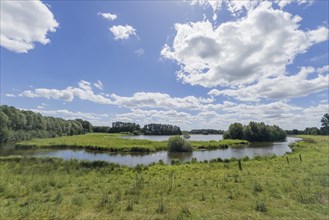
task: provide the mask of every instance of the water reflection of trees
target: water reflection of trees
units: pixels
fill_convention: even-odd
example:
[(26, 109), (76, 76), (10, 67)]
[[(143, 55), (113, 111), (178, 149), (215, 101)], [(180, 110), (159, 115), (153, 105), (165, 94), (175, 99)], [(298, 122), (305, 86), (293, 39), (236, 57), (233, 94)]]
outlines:
[(167, 154), (168, 158), (172, 160), (173, 159), (179, 159), (181, 161), (188, 161), (192, 159), (193, 153), (194, 152), (167, 152)]

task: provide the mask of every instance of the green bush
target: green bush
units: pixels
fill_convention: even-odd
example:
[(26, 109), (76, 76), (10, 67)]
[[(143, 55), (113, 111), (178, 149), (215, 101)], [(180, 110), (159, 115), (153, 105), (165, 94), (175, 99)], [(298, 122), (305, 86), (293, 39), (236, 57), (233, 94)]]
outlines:
[(179, 136), (172, 136), (174, 137), (170, 137), (168, 141), (168, 151), (171, 152), (191, 152), (192, 150), (192, 145), (188, 141), (183, 138)]
[(138, 136), (136, 135), (140, 135), (140, 132), (136, 130), (135, 129), (132, 133), (132, 134)]

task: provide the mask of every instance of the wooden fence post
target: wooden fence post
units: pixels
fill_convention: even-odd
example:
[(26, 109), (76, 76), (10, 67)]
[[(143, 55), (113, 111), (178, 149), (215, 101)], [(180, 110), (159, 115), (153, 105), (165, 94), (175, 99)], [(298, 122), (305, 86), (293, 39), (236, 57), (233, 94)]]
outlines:
[(300, 153), (299, 156), (300, 161), (302, 161), (302, 157)]
[(238, 160), (239, 171), (240, 169), (242, 172), (242, 167), (241, 160)]

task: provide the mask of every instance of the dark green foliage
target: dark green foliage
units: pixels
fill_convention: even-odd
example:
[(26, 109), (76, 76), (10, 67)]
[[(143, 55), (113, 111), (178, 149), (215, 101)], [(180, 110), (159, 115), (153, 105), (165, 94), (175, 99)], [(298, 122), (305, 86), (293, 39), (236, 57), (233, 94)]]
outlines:
[(136, 135), (140, 135), (140, 132), (137, 130), (136, 130), (132, 132), (132, 134), (138, 136)]
[(79, 119), (75, 120), (66, 120), (59, 118), (49, 117), (43, 116), (39, 113), (37, 113), (30, 111), (20, 110), (13, 107), (2, 105), (0, 108), (0, 143), (13, 142), (35, 138), (55, 137), (59, 136), (74, 135), (92, 132), (92, 126), (90, 122)]
[(251, 122), (246, 126), (241, 125), (243, 124), (238, 123), (234, 123), (230, 125), (228, 131), (225, 132), (223, 138), (226, 139), (244, 139), (250, 141), (260, 142), (267, 141), (272, 141), (285, 140), (286, 136), (286, 134), (284, 130), (283, 130), (279, 127), (275, 125), (272, 126), (266, 125), (262, 122)]
[(136, 130), (139, 131), (140, 131), (140, 125), (135, 123), (117, 122), (113, 122), (112, 124), (111, 133), (129, 132), (131, 133)]
[(242, 124), (240, 123), (234, 123), (229, 126), (229, 130), (225, 132), (223, 138), (226, 139), (242, 139), (240, 140), (244, 139), (244, 129)]
[(303, 133), (303, 134), (312, 135), (320, 135), (321, 133), (321, 132), (318, 128), (314, 127), (307, 127), (307, 129), (306, 127)]
[(191, 152), (192, 150), (192, 145), (188, 141), (183, 138), (179, 136), (172, 136), (174, 137), (170, 137), (168, 141), (168, 151), (171, 152)]
[(148, 124), (144, 126), (142, 130), (143, 134), (148, 135), (182, 135), (181, 129), (177, 126), (165, 124)]
[(321, 121), (322, 125), (321, 130), (322, 135), (329, 135), (329, 114), (327, 113), (322, 117)]
[(109, 126), (94, 126), (92, 127), (93, 131), (93, 132), (98, 133), (110, 133), (111, 129)]
[(87, 121), (85, 121), (81, 119), (76, 119), (76, 121), (77, 121), (81, 124), (83, 128), (83, 132), (85, 133), (89, 133), (93, 132), (93, 127), (91, 123)]
[(189, 132), (191, 134), (224, 134), (224, 131), (223, 130), (207, 129), (194, 129)]

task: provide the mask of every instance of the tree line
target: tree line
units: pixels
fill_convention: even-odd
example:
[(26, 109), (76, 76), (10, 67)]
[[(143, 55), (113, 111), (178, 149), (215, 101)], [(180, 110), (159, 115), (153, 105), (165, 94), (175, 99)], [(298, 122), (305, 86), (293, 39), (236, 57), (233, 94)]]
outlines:
[(311, 135), (329, 135), (329, 115), (327, 112), (321, 119), (321, 125), (323, 125), (319, 128), (315, 127), (307, 127), (303, 130), (294, 129), (290, 130), (286, 130), (287, 134), (294, 135), (302, 134)]
[(157, 124), (153, 123), (145, 125), (142, 129), (139, 124), (127, 122), (112, 122), (112, 127), (106, 126), (93, 126), (93, 131), (95, 132), (116, 133), (132, 133), (136, 135), (140, 134), (151, 135), (181, 135), (182, 133), (180, 127), (174, 125), (164, 124)]
[(12, 142), (34, 138), (39, 138), (54, 137), (72, 135), (82, 134), (92, 132), (92, 126), (90, 122), (81, 119), (71, 120), (66, 120), (59, 118), (43, 116), (39, 113), (36, 113), (32, 111), (19, 110), (14, 107), (10, 107), (5, 105), (0, 105), (0, 143)]
[(234, 123), (230, 125), (228, 131), (225, 132), (223, 136), (224, 139), (242, 139), (255, 142), (270, 141), (274, 141), (285, 140), (286, 136), (286, 132), (278, 126), (274, 125), (273, 126), (267, 125), (266, 125), (262, 122), (249, 122), (249, 124), (247, 125), (243, 125), (240, 123)]
[(203, 135), (212, 134), (224, 134), (224, 131), (223, 130), (209, 129), (194, 129), (192, 130), (188, 133), (193, 134), (205, 134)]

